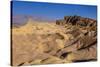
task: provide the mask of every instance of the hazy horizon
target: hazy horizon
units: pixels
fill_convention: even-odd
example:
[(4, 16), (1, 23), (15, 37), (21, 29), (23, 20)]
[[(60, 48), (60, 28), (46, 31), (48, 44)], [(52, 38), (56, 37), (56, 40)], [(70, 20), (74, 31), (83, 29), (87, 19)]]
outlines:
[(13, 15), (12, 19), (16, 22), (21, 21), (19, 20), (24, 21), (25, 21), (28, 19), (26, 18), (31, 16), (34, 20), (38, 20), (39, 19), (41, 21), (54, 21), (58, 19), (63, 19), (64, 16), (69, 16), (76, 15), (89, 18), (96, 19), (97, 19), (97, 6), (89, 5), (91, 6), (87, 5), (82, 5), (68, 4), (51, 3), (37, 2), (20, 1), (12, 1), (12, 13)]

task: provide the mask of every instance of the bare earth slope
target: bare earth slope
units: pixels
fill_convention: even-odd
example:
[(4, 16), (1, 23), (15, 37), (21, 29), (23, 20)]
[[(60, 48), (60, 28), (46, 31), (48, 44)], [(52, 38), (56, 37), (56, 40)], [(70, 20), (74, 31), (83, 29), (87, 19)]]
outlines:
[(57, 23), (40, 22), (34, 21), (28, 21), (26, 25), (21, 26), (17, 28), (12, 28), (12, 62), (14, 66), (28, 65), (45, 64), (50, 64), (65, 63), (69, 63), (79, 61), (85, 61), (89, 60), (89, 61), (98, 59), (96, 57), (96, 46), (97, 42), (96, 35), (96, 30), (93, 29), (95, 28), (94, 26), (92, 30), (92, 27), (83, 27), (70, 24), (66, 23), (63, 25), (58, 25), (60, 24), (57, 20)]

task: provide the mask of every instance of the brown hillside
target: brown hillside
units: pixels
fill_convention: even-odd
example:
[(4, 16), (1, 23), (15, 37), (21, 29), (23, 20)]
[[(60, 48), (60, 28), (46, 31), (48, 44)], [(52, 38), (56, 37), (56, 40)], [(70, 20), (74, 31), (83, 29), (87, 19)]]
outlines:
[(96, 43), (97, 45), (97, 29), (96, 31), (97, 25), (97, 21), (92, 19), (80, 17), (81, 16), (65, 16), (64, 19), (60, 20), (57, 20), (56, 23), (44, 22), (42, 22), (30, 20), (24, 25), (17, 28), (18, 27), (13, 27), (12, 30), (12, 64), (15, 66), (28, 65), (45, 64), (50, 64), (67, 63), (86, 61), (90, 61), (98, 59), (97, 58)]

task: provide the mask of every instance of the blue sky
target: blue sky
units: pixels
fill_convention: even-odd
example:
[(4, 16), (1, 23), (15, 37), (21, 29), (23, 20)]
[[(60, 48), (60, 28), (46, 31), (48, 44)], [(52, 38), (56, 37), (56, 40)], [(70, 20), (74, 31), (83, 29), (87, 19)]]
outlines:
[(13, 1), (13, 7), (12, 12), (13, 10), (13, 16), (20, 15), (25, 15), (30, 16), (39, 17), (39, 16), (45, 19), (50, 19), (54, 20), (59, 19), (63, 19), (64, 16), (75, 15), (77, 15), (90, 18), (96, 19), (97, 17), (97, 7), (92, 5), (79, 5), (69, 4), (65, 4), (51, 3), (36, 2), (32, 2), (20, 1)]

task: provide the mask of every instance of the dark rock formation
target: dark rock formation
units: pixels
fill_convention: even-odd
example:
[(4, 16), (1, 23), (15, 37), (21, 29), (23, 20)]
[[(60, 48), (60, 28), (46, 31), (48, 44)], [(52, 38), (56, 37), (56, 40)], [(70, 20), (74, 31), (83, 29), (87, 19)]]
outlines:
[[(72, 34), (74, 38), (72, 40), (66, 41), (66, 43), (64, 47), (65, 48), (63, 48), (59, 50), (58, 51), (56, 55), (59, 57), (67, 58), (68, 60), (72, 60), (74, 62), (81, 61), (79, 62), (84, 61), (96, 60), (97, 58), (97, 47), (96, 49), (97, 45), (97, 21), (93, 19), (81, 17), (82, 16), (65, 16), (64, 19), (60, 20), (58, 20), (57, 19), (56, 24), (59, 25), (63, 26), (67, 24), (67, 25), (71, 26), (72, 30), (69, 31), (65, 34)], [(72, 28), (73, 27), (75, 28)]]
[(93, 19), (81, 17), (82, 16), (78, 16), (74, 15), (76, 16), (65, 16), (64, 19), (60, 20), (57, 20), (56, 23), (57, 25), (61, 25), (68, 24), (68, 23), (74, 25), (87, 26), (93, 26), (98, 25), (96, 23), (97, 21)]
[(12, 61), (13, 59), (12, 65), (17, 66), (31, 65), (42, 64), (53, 64), (64, 63), (79, 62), (92, 61), (97, 60), (97, 21), (89, 18), (85, 18), (80, 16), (65, 16), (64, 19), (57, 20), (56, 23), (42, 23), (42, 22), (31, 24), (30, 22), (25, 26), (12, 29), (12, 50)]

